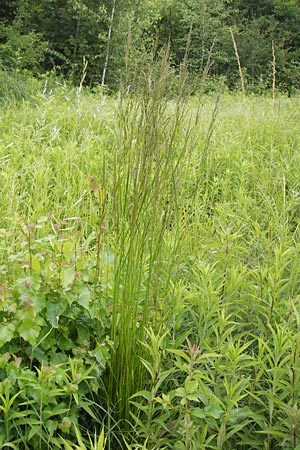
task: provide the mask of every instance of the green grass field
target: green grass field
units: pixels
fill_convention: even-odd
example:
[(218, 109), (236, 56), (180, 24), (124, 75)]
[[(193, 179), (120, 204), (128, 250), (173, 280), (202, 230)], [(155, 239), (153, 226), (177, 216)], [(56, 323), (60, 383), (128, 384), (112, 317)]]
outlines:
[(114, 97), (72, 89), (62, 85), (37, 85), (23, 100), (9, 95), (0, 104), (0, 164), (0, 448), (27, 449), (104, 449), (103, 428), (107, 449), (189, 450), (212, 449), (236, 450), (241, 449), (300, 449), (300, 312), (300, 256), (299, 233), (300, 203), (300, 98), (291, 98), (247, 97), (237, 94), (165, 98), (163, 82), (146, 87), (140, 95), (122, 93)]

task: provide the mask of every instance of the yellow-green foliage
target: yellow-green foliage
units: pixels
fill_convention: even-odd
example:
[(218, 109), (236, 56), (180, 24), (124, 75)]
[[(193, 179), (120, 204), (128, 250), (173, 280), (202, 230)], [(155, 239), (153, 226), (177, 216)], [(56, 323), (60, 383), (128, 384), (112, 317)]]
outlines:
[[(21, 449), (89, 448), (206, 449), (296, 449), (300, 446), (299, 407), (299, 356), (300, 340), (299, 291), (300, 259), (299, 255), (300, 169), (299, 98), (278, 97), (274, 105), (269, 98), (222, 94), (215, 96), (166, 99), (168, 78), (162, 67), (158, 82), (148, 78), (141, 93), (121, 92), (117, 98), (45, 84), (30, 99), (3, 103), (1, 108), (0, 163), (0, 324), (0, 446)], [(97, 437), (98, 429), (106, 430)]]

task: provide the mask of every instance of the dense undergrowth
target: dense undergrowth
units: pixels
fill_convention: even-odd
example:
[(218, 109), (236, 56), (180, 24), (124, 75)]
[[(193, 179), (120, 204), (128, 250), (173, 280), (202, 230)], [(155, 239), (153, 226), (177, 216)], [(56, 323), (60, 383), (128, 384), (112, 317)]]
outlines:
[(32, 89), (12, 83), (1, 102), (0, 177), (0, 448), (28, 449), (89, 448), (126, 449), (300, 449), (299, 396), (300, 348), (299, 282), (300, 262), (299, 231), (300, 171), (299, 98), (277, 97), (275, 104), (270, 98), (227, 95), (186, 98), (180, 88), (177, 96), (167, 99), (168, 73), (164, 66), (155, 80), (149, 71), (139, 92), (124, 91), (114, 98), (49, 82)]

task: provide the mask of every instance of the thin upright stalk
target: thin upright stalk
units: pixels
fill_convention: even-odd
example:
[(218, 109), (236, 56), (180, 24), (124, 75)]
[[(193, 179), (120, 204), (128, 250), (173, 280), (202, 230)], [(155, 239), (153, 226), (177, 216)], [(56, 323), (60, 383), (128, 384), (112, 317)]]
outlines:
[(104, 66), (102, 74), (101, 87), (105, 86), (105, 82), (106, 74), (108, 66), (110, 50), (111, 39), (112, 33), (113, 24), (115, 12), (116, 2), (116, 0), (113, 1), (113, 3), (110, 18), (110, 23), (108, 31), (107, 40), (106, 54)]
[[(244, 101), (246, 104), (246, 95), (245, 82), (243, 73), (240, 59), (237, 45), (232, 28), (230, 26), (229, 28), (230, 32), (236, 57), (238, 65), (239, 72), (241, 83), (241, 87)], [(247, 118), (248, 135), (248, 139), (251, 155), (251, 162), (253, 166), (253, 154), (252, 141), (251, 136), (249, 118), (247, 113), (246, 119)]]

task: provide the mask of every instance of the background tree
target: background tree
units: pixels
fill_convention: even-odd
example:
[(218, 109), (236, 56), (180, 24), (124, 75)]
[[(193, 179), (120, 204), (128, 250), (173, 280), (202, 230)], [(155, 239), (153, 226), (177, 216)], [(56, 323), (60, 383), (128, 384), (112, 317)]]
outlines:
[(77, 82), (81, 78), (84, 65), (83, 60), (88, 62), (85, 81), (90, 85), (105, 84), (110, 88), (118, 88), (120, 80), (131, 70), (140, 70), (148, 56), (155, 47), (159, 56), (159, 49), (170, 43), (172, 65), (175, 73), (179, 70), (185, 55), (187, 39), (191, 28), (189, 56), (189, 70), (196, 80), (209, 68), (212, 79), (225, 78), (229, 87), (234, 89), (239, 82), (236, 60), (228, 27), (233, 28), (248, 90), (260, 90), (269, 88), (272, 81), (272, 41), (276, 52), (278, 87), (289, 93), (300, 87), (299, 72), (300, 50), (300, 3), (296, 0), (145, 0), (36, 0), (1, 0), (0, 5), (0, 60), (3, 67), (14, 69), (26, 69), (36, 73), (52, 69)]

